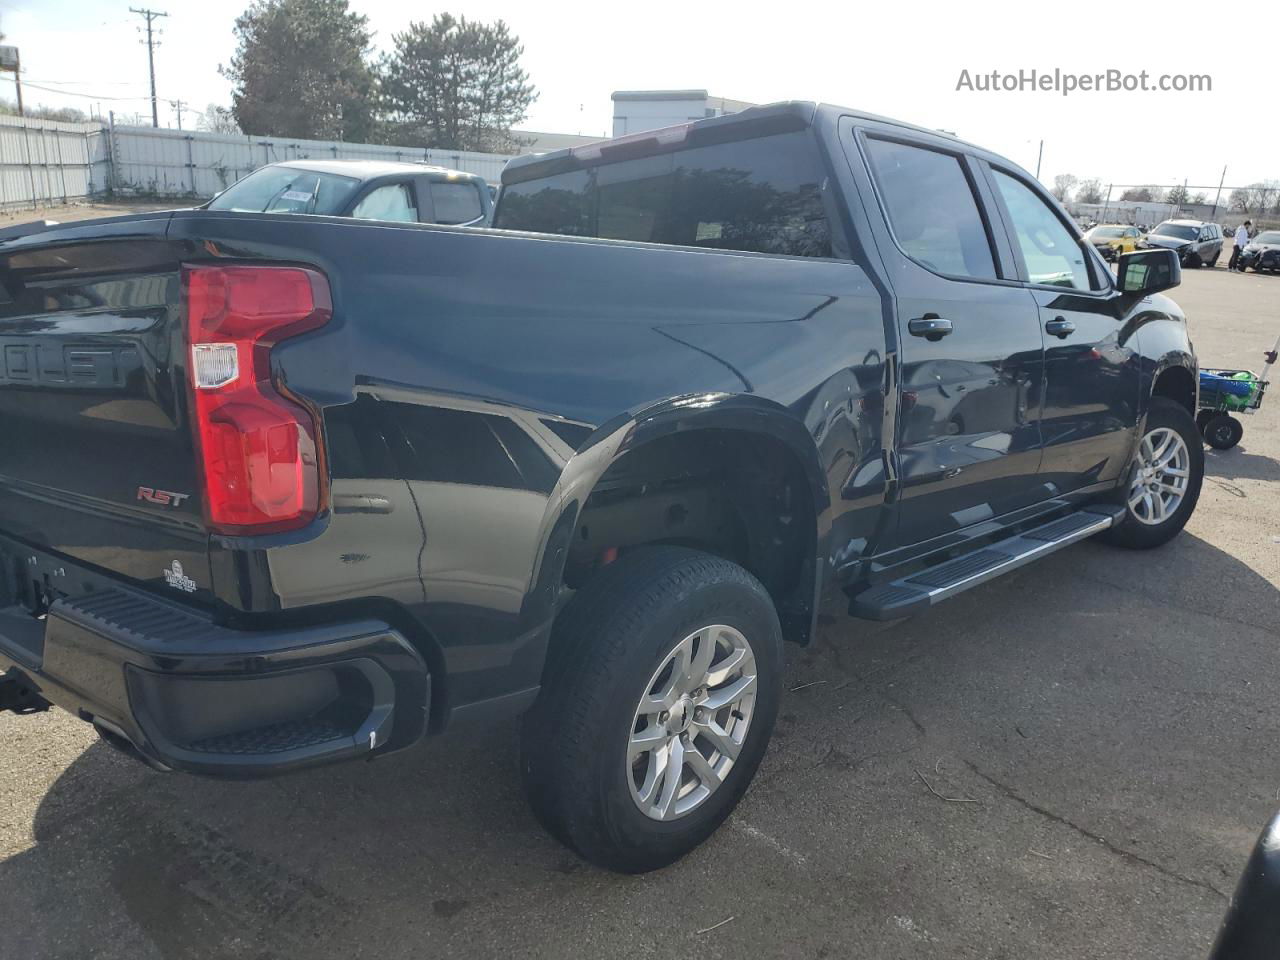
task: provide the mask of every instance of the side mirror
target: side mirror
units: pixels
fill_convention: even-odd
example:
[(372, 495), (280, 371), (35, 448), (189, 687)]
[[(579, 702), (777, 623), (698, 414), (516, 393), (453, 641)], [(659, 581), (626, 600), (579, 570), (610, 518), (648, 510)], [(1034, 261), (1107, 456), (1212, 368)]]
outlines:
[(1117, 271), (1118, 287), (1122, 292), (1142, 297), (1178, 286), (1181, 281), (1181, 265), (1176, 251), (1162, 248), (1135, 251), (1120, 256)]
[(1268, 960), (1275, 957), (1280, 938), (1280, 814), (1276, 815), (1263, 831), (1246, 865), (1245, 870), (1229, 906), (1209, 960)]

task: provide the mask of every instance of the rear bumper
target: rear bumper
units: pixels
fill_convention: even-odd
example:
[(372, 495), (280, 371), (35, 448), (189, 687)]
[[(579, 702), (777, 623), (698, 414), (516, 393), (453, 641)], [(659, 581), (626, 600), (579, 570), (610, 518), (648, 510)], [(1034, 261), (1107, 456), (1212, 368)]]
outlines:
[(261, 777), (303, 767), (399, 749), (419, 740), (426, 731), (431, 692), (431, 676), (421, 656), (394, 628), (374, 619), (262, 632), (227, 629), (192, 611), (136, 591), (113, 585), (76, 598), (56, 599), (41, 622), (20, 605), (0, 607), (0, 670), (11, 693), (31, 692), (95, 725), (109, 741), (157, 767), (223, 777)]

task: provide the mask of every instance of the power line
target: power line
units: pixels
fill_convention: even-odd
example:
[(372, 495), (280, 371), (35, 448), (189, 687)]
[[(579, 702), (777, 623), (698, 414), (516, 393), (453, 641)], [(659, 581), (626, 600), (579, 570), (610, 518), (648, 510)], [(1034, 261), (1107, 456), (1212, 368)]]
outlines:
[(154, 48), (158, 43), (153, 36), (153, 21), (161, 17), (167, 17), (168, 13), (155, 11), (145, 8), (129, 8), (130, 12), (142, 16), (146, 23), (146, 43), (148, 50), (149, 69), (150, 73), (151, 100), (153, 119), (153, 127), (158, 128), (158, 110), (157, 106), (154, 58)]
[(54, 93), (64, 96), (73, 96), (96, 100), (133, 101), (147, 101), (153, 99), (148, 95), (128, 96), (106, 95), (59, 89), (25, 81), (26, 86), (36, 89)]

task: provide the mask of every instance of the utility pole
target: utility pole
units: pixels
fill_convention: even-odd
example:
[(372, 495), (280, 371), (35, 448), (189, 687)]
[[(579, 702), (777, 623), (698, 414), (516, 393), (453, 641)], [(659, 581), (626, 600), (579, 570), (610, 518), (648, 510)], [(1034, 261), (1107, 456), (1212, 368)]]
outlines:
[(1216, 220), (1216, 214), (1219, 203), (1223, 185), (1225, 182), (1225, 174), (1227, 170), (1227, 166), (1225, 165), (1221, 176), (1220, 183), (1215, 198), (1211, 219)]
[(182, 113), (184, 108), (188, 106), (186, 102), (179, 99), (177, 100), (170, 101), (171, 106), (175, 109), (177, 117), (177, 127), (180, 132), (183, 129), (182, 124)]
[(19, 48), (15, 46), (0, 46), (0, 72), (13, 71), (18, 117), (25, 117), (20, 76), (20, 59)]
[(166, 12), (159, 12), (144, 8), (129, 8), (131, 13), (137, 14), (143, 17), (146, 23), (146, 44), (148, 49), (153, 127), (158, 128), (158, 115), (156, 91), (154, 59), (154, 47), (159, 44), (153, 37), (153, 21), (158, 18), (168, 16)]
[(1038, 182), (1040, 177), (1041, 164), (1043, 153), (1044, 141), (1042, 138), (1039, 143), (1039, 150), (1036, 171), (1036, 178)]

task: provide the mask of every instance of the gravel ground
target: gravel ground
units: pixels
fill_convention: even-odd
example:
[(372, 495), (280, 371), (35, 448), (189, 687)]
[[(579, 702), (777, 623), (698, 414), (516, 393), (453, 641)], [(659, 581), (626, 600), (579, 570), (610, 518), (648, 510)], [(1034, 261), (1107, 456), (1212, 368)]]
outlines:
[[(1211, 453), (1201, 505), (1182, 536), (1156, 553), (1129, 553), (1086, 542), (899, 624), (852, 621), (829, 604), (818, 644), (790, 654), (782, 721), (755, 785), (725, 829), (683, 862), (645, 877), (619, 877), (586, 866), (538, 829), (520, 797), (513, 726), (430, 744), (385, 762), (315, 771), (269, 782), (222, 783), (151, 772), (97, 743), (87, 726), (61, 712), (0, 720), (0, 953), (17, 958), (413, 958), (454, 956), (1016, 958), (1204, 958), (1249, 848), (1278, 800), (1280, 641), (1280, 398), (1278, 393), (1231, 453)], [(1189, 271), (1175, 295), (1188, 311), (1203, 364), (1255, 367), (1280, 330), (1280, 277), (1234, 276), (1220, 269)]]

